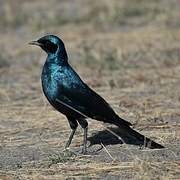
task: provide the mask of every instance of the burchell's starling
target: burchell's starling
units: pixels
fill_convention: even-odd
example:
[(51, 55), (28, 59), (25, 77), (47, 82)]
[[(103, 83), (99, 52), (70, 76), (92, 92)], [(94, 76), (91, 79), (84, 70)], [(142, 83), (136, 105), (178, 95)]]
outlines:
[(66, 144), (65, 148), (68, 148), (71, 143), (74, 134), (79, 123), (84, 130), (84, 137), (82, 153), (86, 153), (87, 135), (87, 131), (88, 125), (87, 118), (95, 119), (106, 123), (110, 123), (115, 125), (119, 127), (122, 132), (127, 133), (131, 137), (136, 139), (142, 142), (142, 145), (146, 141), (145, 147), (146, 145), (150, 148), (163, 148), (163, 146), (145, 137), (131, 128), (131, 123), (126, 121), (119, 117), (105, 100), (94, 91), (85, 84), (78, 75), (68, 63), (68, 58), (64, 44), (62, 40), (56, 36), (52, 35), (47, 35), (35, 41), (30, 42), (30, 44), (40, 46), (47, 54), (47, 58), (45, 63), (43, 67), (41, 78), (43, 91), (49, 102), (55, 109), (64, 114), (67, 118), (72, 131)]

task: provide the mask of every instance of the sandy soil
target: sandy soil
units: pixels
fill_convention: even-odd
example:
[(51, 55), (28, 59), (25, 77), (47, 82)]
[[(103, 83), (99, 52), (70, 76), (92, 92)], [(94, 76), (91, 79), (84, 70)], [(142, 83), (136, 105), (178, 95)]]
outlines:
[[(180, 126), (179, 122), (180, 114), (180, 27), (179, 19), (180, 15), (179, 8), (180, 4), (178, 0), (163, 0), (155, 1), (137, 0), (133, 1), (128, 0), (116, 1), (85, 1), (81, 0), (69, 1), (30, 1), (22, 0), (12, 1), (0, 1), (0, 4), (0, 101), (0, 179), (106, 179), (180, 179)], [(67, 121), (63, 115), (51, 108), (41, 91), (40, 77), (42, 66), (46, 57), (45, 53), (34, 47), (29, 47), (27, 43), (47, 33), (53, 33), (59, 36), (64, 40), (69, 56), (69, 61), (85, 82), (105, 98), (120, 116), (131, 122), (136, 130), (166, 147), (160, 150), (152, 150), (140, 147), (133, 142), (125, 144), (120, 140), (118, 128), (89, 119), (89, 142), (88, 155), (78, 154), (81, 148), (83, 131), (79, 127), (72, 143), (70, 152), (62, 152), (70, 131)]]

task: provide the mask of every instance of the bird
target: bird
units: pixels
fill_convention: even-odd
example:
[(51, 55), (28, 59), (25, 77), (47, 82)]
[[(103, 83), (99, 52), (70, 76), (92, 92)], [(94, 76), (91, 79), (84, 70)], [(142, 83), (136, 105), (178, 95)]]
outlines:
[(92, 119), (106, 123), (109, 123), (117, 126), (121, 132), (128, 134), (132, 138), (136, 140), (140, 141), (150, 148), (154, 149), (155, 148), (163, 148), (165, 147), (147, 138), (138, 132), (133, 129), (131, 123), (121, 118), (103, 98), (99, 95), (84, 82), (71, 66), (68, 61), (68, 57), (64, 43), (60, 38), (54, 35), (50, 34), (42, 37), (35, 41), (32, 41), (28, 44), (38, 46), (44, 50), (47, 54), (47, 57), (43, 67), (41, 76), (42, 88), (45, 95), (50, 104), (58, 111), (66, 116), (70, 126), (71, 130), (68, 140), (65, 145), (65, 149), (69, 149), (71, 143), (76, 130), (79, 124), (83, 129), (83, 142), (82, 153), (85, 154), (87, 153), (87, 143), (88, 123), (88, 119)]

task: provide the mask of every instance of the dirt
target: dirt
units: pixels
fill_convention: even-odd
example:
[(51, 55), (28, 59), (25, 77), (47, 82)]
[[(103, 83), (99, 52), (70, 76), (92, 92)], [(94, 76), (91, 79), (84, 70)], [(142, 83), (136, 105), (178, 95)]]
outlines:
[[(0, 179), (164, 179), (180, 179), (180, 126), (179, 122), (180, 114), (180, 46), (179, 1), (170, 1), (166, 0), (158, 1), (117, 1), (84, 1), (80, 0), (72, 1), (56, 1), (46, 2), (41, 0), (37, 1), (2, 1), (0, 7), (1, 20), (0, 25), (0, 117)], [(86, 83), (107, 100), (116, 112), (123, 118), (131, 122), (136, 130), (155, 141), (165, 146), (165, 149), (149, 149), (140, 146), (133, 141), (128, 141), (127, 144), (123, 143), (118, 128), (113, 126), (89, 119), (88, 146), (88, 155), (81, 155), (83, 132), (79, 126), (69, 151), (63, 151), (70, 132), (70, 128), (66, 119), (63, 115), (53, 109), (48, 103), (41, 90), (40, 75), (46, 54), (39, 49), (28, 46), (29, 41), (34, 40), (48, 33), (52, 33), (61, 37), (65, 43), (70, 63)]]

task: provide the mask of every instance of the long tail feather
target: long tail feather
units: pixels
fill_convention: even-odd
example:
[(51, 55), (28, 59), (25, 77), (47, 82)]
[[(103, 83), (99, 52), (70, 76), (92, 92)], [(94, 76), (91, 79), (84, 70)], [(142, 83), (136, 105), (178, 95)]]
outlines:
[(161, 145), (146, 137), (138, 132), (134, 130), (129, 126), (126, 124), (121, 124), (120, 121), (117, 121), (113, 123), (119, 127), (120, 134), (123, 136), (121, 137), (126, 143), (126, 141), (130, 141), (128, 140), (135, 142), (132, 144), (137, 144), (147, 147), (151, 149), (160, 149), (165, 147)]

